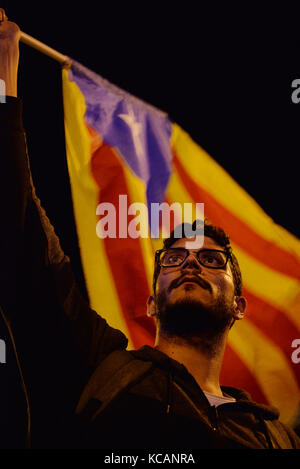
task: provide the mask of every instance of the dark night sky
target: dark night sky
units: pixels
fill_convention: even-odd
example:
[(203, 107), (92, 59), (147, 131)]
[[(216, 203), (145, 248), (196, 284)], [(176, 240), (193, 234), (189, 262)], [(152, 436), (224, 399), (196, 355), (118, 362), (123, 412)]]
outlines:
[[(287, 37), (283, 25), (271, 18), (243, 11), (234, 12), (240, 15), (238, 22), (228, 11), (213, 7), (209, 14), (194, 3), (172, 12), (163, 12), (159, 4), (140, 3), (138, 7), (114, 4), (110, 7), (90, 2), (83, 7), (78, 6), (61, 10), (43, 2), (38, 7), (22, 6), (8, 2), (4, 7), (9, 18), (17, 23), (22, 30), (81, 63), (115, 84), (166, 112), (192, 136), (194, 140), (207, 150), (262, 207), (277, 222), (300, 238), (300, 223), (298, 211), (299, 187), (298, 156), (300, 151), (299, 117), (300, 106), (291, 102), (291, 82), (300, 75), (299, 38)], [(32, 170), (38, 193), (61, 239), (63, 247), (71, 257), (78, 277), (82, 282), (65, 156), (60, 67), (58, 63), (25, 45), (21, 45), (18, 91), (24, 102), (24, 122), (27, 133)]]

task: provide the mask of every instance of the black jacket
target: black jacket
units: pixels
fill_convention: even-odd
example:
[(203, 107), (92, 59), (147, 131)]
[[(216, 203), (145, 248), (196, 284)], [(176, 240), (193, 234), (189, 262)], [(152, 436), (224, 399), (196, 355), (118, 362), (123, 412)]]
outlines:
[(223, 388), (224, 393), (236, 398), (237, 402), (215, 407), (210, 406), (204, 394), (185, 367), (164, 354), (146, 346), (136, 351), (126, 352), (127, 339), (121, 332), (112, 328), (84, 301), (76, 285), (68, 257), (64, 255), (53, 229), (35, 194), (31, 178), (21, 114), (21, 101), (12, 98), (0, 106), (0, 197), (1, 211), (0, 250), (0, 338), (7, 343), (7, 361), (1, 367), (0, 409), (2, 421), (0, 447), (26, 447), (41, 448), (74, 447), (120, 448), (269, 448), (273, 447), (300, 448), (299, 440), (293, 432), (279, 422), (277, 410), (253, 403), (247, 394), (234, 388)]

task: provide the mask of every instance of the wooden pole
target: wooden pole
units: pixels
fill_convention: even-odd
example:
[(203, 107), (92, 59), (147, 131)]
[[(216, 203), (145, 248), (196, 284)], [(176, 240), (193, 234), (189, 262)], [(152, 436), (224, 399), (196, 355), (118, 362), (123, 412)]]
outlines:
[(21, 34), (20, 41), (25, 44), (30, 46), (47, 55), (53, 59), (59, 62), (63, 65), (71, 65), (71, 59), (65, 55), (62, 54), (50, 47), (40, 41), (25, 33), (21, 31)]

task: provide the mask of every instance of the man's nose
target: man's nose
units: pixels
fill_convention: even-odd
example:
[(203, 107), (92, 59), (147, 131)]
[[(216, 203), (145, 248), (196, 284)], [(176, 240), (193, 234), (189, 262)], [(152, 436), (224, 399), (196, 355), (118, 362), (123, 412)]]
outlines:
[(201, 272), (203, 268), (198, 259), (196, 253), (192, 253), (190, 252), (181, 267), (183, 269), (192, 268), (196, 269)]

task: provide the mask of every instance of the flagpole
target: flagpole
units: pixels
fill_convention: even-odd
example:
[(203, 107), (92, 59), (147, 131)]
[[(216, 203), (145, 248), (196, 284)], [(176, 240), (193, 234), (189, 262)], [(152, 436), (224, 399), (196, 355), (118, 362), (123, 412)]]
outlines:
[(27, 45), (28, 45), (45, 54), (46, 55), (59, 62), (63, 65), (70, 65), (71, 63), (71, 59), (67, 56), (62, 54), (38, 40), (27, 34), (21, 31), (20, 41)]

